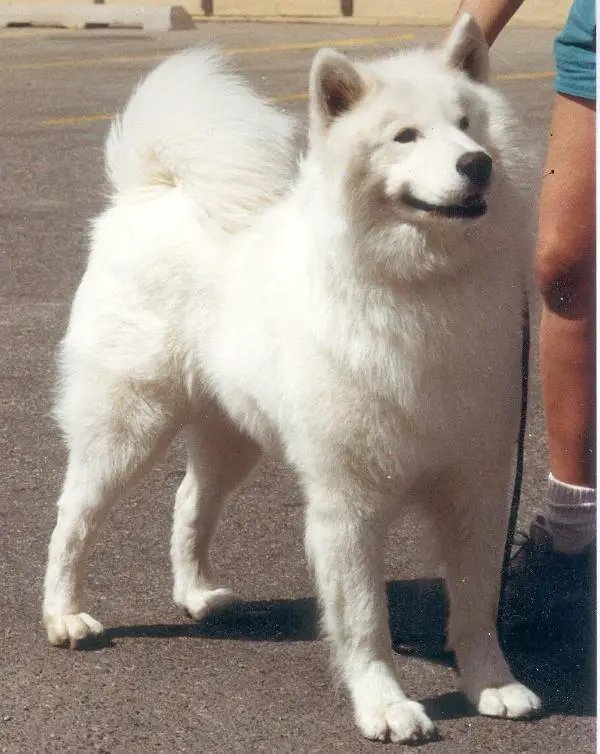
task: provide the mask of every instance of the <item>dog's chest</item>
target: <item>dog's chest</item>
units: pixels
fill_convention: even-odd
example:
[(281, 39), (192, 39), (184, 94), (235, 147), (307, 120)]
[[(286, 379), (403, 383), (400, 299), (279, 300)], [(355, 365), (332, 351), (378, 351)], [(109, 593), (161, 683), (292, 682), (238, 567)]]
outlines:
[(453, 297), (451, 301), (433, 298), (429, 302), (403, 306), (393, 313), (382, 311), (363, 317), (340, 316), (330, 322), (330, 348), (339, 365), (337, 376), (356, 386), (366, 396), (378, 395), (402, 411), (410, 413), (414, 407), (425, 402), (443, 413), (446, 400), (453, 405), (466, 390), (474, 397), (492, 387), (495, 381), (502, 380), (502, 364), (514, 349), (519, 314), (505, 306), (490, 306), (490, 302), (464, 300), (459, 302)]
[(505, 435), (518, 395), (518, 310), (507, 317), (495, 316), (484, 306), (468, 310), (461, 306), (441, 312), (423, 309), (398, 316), (395, 327), (379, 332), (356, 320), (345, 328), (339, 322), (334, 350), (333, 368), (321, 370), (321, 385), (310, 405), (318, 406), (317, 433), (328, 437), (331, 446), (337, 446), (342, 458), (378, 483), (405, 473), (407, 468), (439, 466), (461, 457), (476, 437)]

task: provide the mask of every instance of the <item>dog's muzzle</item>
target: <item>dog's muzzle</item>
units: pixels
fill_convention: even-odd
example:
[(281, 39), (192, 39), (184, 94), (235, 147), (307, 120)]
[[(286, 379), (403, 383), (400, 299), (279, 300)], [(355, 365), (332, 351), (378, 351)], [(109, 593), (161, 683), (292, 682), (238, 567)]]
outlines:
[(449, 204), (433, 204), (420, 199), (415, 196), (407, 189), (401, 195), (401, 200), (407, 205), (415, 209), (449, 218), (478, 218), (487, 212), (487, 205), (482, 193), (489, 184), (492, 173), (492, 158), (483, 151), (475, 151), (462, 154), (456, 164), (456, 171), (469, 180), (471, 191), (460, 202)]

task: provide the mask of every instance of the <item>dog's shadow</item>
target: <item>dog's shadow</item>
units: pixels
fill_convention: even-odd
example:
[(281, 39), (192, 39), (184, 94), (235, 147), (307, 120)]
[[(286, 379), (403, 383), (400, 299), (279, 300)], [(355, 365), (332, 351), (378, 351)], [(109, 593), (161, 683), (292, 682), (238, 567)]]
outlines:
[[(545, 702), (545, 711), (558, 714), (594, 715), (596, 710), (595, 655), (596, 646), (595, 627), (590, 619), (584, 620), (564, 608), (555, 615), (550, 615), (534, 629), (522, 630), (503, 637), (504, 649), (516, 678), (537, 692)], [(313, 641), (319, 637), (317, 606), (313, 598), (238, 603), (200, 622), (109, 627), (104, 638), (104, 646), (122, 638), (142, 637), (151, 639), (182, 637), (216, 640), (268, 641)], [(392, 642), (396, 652), (449, 666), (454, 664), (453, 653), (445, 649), (447, 605), (443, 579), (418, 579), (390, 582), (387, 586)], [(462, 695), (455, 692), (423, 701), (429, 715), (435, 719), (462, 717), (474, 714)]]

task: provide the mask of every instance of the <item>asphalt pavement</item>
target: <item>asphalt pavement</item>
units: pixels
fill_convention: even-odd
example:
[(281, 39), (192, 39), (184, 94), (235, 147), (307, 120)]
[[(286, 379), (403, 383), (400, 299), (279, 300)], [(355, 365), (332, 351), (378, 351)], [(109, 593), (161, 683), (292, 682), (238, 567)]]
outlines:
[[(214, 571), (241, 596), (241, 604), (220, 617), (194, 625), (172, 604), (168, 554), (171, 504), (185, 467), (180, 446), (112, 514), (89, 563), (89, 609), (108, 629), (108, 646), (75, 652), (49, 647), (40, 618), (41, 590), (47, 548), (67, 455), (50, 415), (56, 347), (65, 327), (71, 300), (85, 266), (88, 220), (106, 204), (102, 152), (110, 115), (122, 106), (139, 77), (172, 51), (200, 42), (218, 43), (260, 90), (303, 119), (306, 107), (307, 70), (315, 50), (329, 45), (359, 57), (391, 52), (399, 46), (433, 42), (442, 31), (419, 28), (205, 22), (194, 31), (151, 34), (130, 30), (110, 31), (8, 30), (0, 33), (0, 329), (2, 333), (0, 467), (0, 753), (95, 752), (144, 754), (186, 752), (368, 752), (381, 745), (363, 741), (352, 723), (350, 707), (329, 673), (327, 646), (319, 637), (313, 588), (305, 563), (302, 538), (303, 504), (291, 470), (269, 460), (231, 501), (213, 548)], [(475, 717), (459, 694), (451, 656), (443, 652), (444, 603), (440, 569), (426, 529), (411, 517), (391, 535), (388, 570), (392, 635), (405, 691), (423, 702), (438, 723), (441, 739), (423, 746), (424, 751), (449, 753), (502, 752), (582, 753), (595, 751), (595, 636), (568, 607), (548, 626), (510, 639), (506, 646), (516, 674), (548, 701), (543, 718), (526, 723)], [(494, 48), (491, 73), (525, 122), (528, 139), (543, 152), (552, 101), (552, 31), (507, 29)], [(541, 508), (547, 470), (537, 368), (534, 357), (521, 527)], [(529, 201), (537, 202), (542, 171), (531, 173)]]

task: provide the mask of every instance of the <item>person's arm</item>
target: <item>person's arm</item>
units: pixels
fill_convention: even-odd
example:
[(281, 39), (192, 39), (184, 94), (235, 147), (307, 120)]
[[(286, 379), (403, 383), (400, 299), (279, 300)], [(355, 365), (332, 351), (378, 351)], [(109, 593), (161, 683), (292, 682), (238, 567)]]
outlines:
[(457, 11), (455, 19), (464, 13), (469, 13), (480, 27), (489, 46), (491, 46), (504, 27), (520, 7), (524, 0), (462, 0)]

